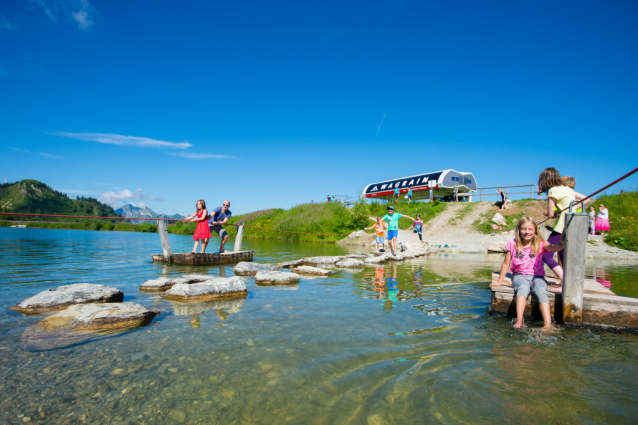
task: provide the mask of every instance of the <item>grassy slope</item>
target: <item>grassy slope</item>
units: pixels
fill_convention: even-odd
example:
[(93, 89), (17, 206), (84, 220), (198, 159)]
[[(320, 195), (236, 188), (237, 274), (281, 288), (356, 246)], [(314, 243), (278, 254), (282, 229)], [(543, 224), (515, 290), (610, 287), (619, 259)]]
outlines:
[[(495, 232), (499, 233), (503, 231), (507, 231), (514, 230), (517, 223), (520, 218), (527, 215), (531, 216), (536, 220), (541, 220), (546, 218), (543, 213), (547, 205), (547, 201), (540, 201), (529, 199), (512, 201), (513, 206), (502, 212), (495, 203), (488, 213), (482, 214), (480, 219), (476, 220), (473, 224), (474, 229), (481, 233), (488, 234)], [(502, 230), (494, 230), (492, 227), (492, 219), (496, 213), (502, 214), (506, 218), (507, 225), (501, 226)], [(546, 223), (552, 226), (555, 220), (553, 219)]]
[(638, 251), (638, 190), (627, 192), (622, 192), (617, 194), (600, 196), (593, 205), (598, 209), (598, 204), (603, 203), (609, 211), (611, 231), (606, 234), (604, 241), (613, 246), (634, 251)]
[[(70, 215), (117, 217), (117, 215), (111, 207), (94, 199), (87, 201), (74, 200), (42, 183), (36, 180), (23, 180), (17, 183), (0, 188), (0, 211), (5, 212)], [(13, 220), (41, 221), (74, 221), (83, 222), (85, 219), (61, 218), (48, 218), (13, 216), (6, 216), (2, 218)]]

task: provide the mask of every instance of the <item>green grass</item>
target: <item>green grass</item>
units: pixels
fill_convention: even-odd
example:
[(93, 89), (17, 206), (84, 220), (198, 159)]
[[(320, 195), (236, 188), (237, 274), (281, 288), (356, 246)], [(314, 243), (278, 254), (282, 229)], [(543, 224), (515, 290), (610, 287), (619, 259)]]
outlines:
[(612, 246), (633, 251), (638, 251), (638, 190), (631, 191), (622, 191), (616, 194), (599, 196), (593, 204), (597, 210), (600, 203), (603, 203), (609, 211), (610, 219), (610, 231), (605, 233), (605, 242)]
[(495, 223), (491, 221), (494, 216), (493, 212), (481, 214), (481, 218), (477, 219), (473, 224), (473, 228), (479, 232), (486, 234), (490, 234), (494, 232), (502, 232), (514, 230), (516, 227), (516, 225), (521, 218), (527, 214), (521, 213), (504, 216), (507, 224), (503, 226), (499, 226), (503, 229), (501, 230), (494, 230), (492, 226)]
[[(431, 220), (443, 212), (447, 208), (447, 203), (437, 201), (433, 203), (425, 202), (414, 202), (410, 203), (403, 200), (394, 201), (390, 204), (372, 203), (374, 204), (366, 204), (367, 217), (374, 217), (378, 216), (382, 217), (387, 214), (387, 206), (390, 205), (394, 206), (396, 212), (416, 218), (416, 214), (420, 214), (424, 224)], [(410, 228), (413, 222), (408, 219), (401, 219), (399, 222), (399, 228), (404, 230)], [(368, 227), (375, 222), (369, 220), (365, 227)]]
[(456, 225), (458, 221), (462, 221), (465, 217), (471, 213), (478, 204), (476, 203), (468, 203), (468, 204), (458, 211), (457, 214), (448, 221), (448, 224), (452, 225)]

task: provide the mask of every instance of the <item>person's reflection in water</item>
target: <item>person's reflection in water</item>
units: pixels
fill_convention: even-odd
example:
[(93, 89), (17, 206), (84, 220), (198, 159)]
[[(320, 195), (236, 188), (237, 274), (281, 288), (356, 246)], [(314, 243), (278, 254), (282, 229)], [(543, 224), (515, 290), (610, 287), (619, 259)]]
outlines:
[(397, 297), (399, 289), (396, 277), (397, 275), (397, 266), (394, 264), (391, 278), (388, 274), (387, 281), (388, 299), (383, 306), (384, 310), (392, 310), (393, 303), (398, 301)]
[(220, 267), (220, 277), (227, 277), (226, 275), (226, 271), (224, 266)]
[(380, 266), (382, 267), (376, 267), (375, 270), (375, 274), (374, 281), (375, 287), (374, 291), (378, 293), (378, 300), (382, 300), (385, 292), (384, 287), (384, 267)]

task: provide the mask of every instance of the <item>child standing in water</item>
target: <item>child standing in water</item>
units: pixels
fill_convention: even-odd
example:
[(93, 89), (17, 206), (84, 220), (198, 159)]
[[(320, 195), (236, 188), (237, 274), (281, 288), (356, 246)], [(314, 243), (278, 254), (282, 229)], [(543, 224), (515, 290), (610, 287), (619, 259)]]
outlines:
[(197, 211), (192, 215), (182, 220), (185, 222), (189, 221), (198, 223), (193, 237), (195, 241), (194, 247), (192, 252), (196, 253), (201, 238), (202, 244), (201, 253), (204, 253), (211, 236), (210, 230), (207, 222), (208, 214), (204, 200), (199, 200), (196, 204)]
[(421, 243), (422, 241), (422, 228), (423, 222), (421, 219), (420, 213), (416, 215), (416, 220), (414, 221), (412, 226), (413, 230), (412, 237), (412, 242), (414, 242), (414, 235), (417, 234)]
[(517, 319), (514, 327), (520, 329), (524, 327), (523, 317), (527, 298), (530, 292), (534, 293), (538, 299), (540, 309), (544, 323), (543, 331), (552, 329), (550, 308), (547, 293), (547, 285), (542, 255), (551, 252), (560, 252), (563, 248), (563, 241), (559, 238), (560, 246), (550, 244), (540, 236), (537, 225), (533, 218), (526, 216), (520, 219), (516, 226), (515, 239), (508, 241), (505, 247), (508, 251), (502, 264), (498, 281), (489, 286), (501, 286), (508, 270), (511, 266), (512, 280), (512, 285), (516, 295), (516, 309)]
[(384, 252), (384, 246), (385, 236), (384, 227), (381, 220), (381, 217), (376, 217), (376, 224), (368, 228), (366, 228), (363, 230), (375, 229), (376, 240), (377, 252)]

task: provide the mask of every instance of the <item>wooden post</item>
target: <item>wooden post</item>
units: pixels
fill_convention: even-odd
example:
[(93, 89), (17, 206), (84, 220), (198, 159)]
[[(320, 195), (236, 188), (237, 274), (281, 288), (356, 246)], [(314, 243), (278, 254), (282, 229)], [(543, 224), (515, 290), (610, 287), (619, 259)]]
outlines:
[(532, 184), (531, 189), (531, 199), (534, 200), (534, 187)]
[(243, 223), (238, 226), (237, 234), (235, 238), (234, 247), (234, 252), (240, 252), (241, 250), (242, 241), (243, 235), (244, 227)]
[(563, 314), (563, 322), (567, 324), (582, 325), (584, 281), (585, 275), (586, 244), (588, 236), (587, 232), (589, 221), (587, 214), (565, 213), (565, 226), (564, 230), (565, 240), (565, 249), (563, 266), (564, 272), (563, 292), (562, 296)]
[(161, 243), (163, 252), (164, 260), (167, 262), (172, 263), (173, 258), (172, 257), (172, 253), (169, 239), (168, 234), (166, 222), (165, 220), (158, 220), (158, 231), (160, 235)]
[(483, 190), (481, 187), (480, 200), (482, 203), (483, 201)]

